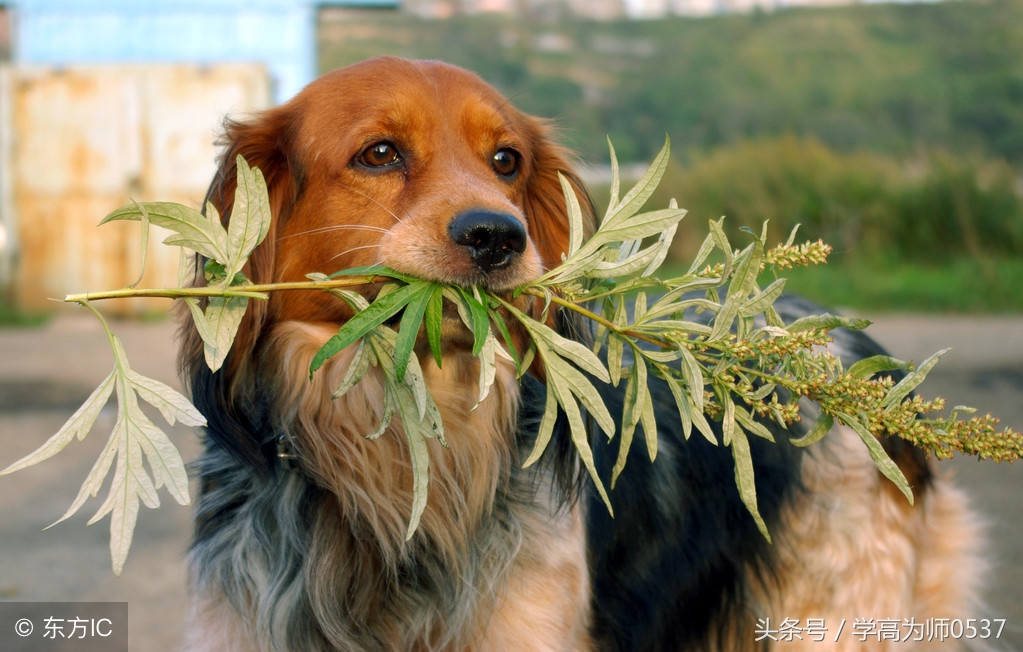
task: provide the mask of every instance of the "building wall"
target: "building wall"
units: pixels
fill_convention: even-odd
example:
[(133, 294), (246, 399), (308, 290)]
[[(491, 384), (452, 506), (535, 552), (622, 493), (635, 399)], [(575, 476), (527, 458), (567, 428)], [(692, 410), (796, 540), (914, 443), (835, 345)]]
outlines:
[[(57, 306), (48, 299), (61, 299), (67, 294), (124, 287), (138, 280), (141, 269), (141, 231), (138, 223), (113, 223), (96, 228), (103, 216), (130, 201), (176, 201), (199, 209), (215, 169), (216, 140), (224, 115), (241, 115), (271, 104), (267, 71), (259, 64), (215, 65), (141, 64), (137, 65), (93, 65), (65, 67), (21, 66), (0, 68), (0, 222), (8, 240), (0, 253), (1, 270), (18, 306), (32, 310), (52, 310)], [(143, 286), (177, 286), (178, 249), (159, 244), (168, 233), (152, 228)], [(102, 306), (116, 313), (167, 310), (167, 301), (153, 300)]]

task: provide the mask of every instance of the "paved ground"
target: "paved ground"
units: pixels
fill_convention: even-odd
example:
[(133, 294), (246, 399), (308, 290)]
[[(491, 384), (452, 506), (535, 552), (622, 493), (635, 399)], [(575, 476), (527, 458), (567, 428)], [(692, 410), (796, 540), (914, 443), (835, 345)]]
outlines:
[[(185, 609), (183, 555), (189, 536), (189, 512), (164, 494), (164, 507), (158, 512), (143, 510), (132, 549), (123, 575), (114, 577), (109, 566), (107, 521), (84, 527), (99, 502), (89, 503), (82, 514), (45, 532), (41, 530), (61, 516), (76, 494), (103, 442), (102, 430), (41, 466), (0, 479), (0, 601), (128, 601), (132, 652), (161, 652), (178, 647)], [(0, 330), (0, 468), (34, 449), (56, 430), (107, 373), (112, 363), (103, 332), (89, 317), (63, 317), (42, 330)], [(879, 317), (870, 331), (897, 356), (919, 361), (940, 348), (954, 347), (922, 388), (926, 394), (944, 396), (953, 404), (968, 404), (1002, 417), (1004, 424), (1023, 431), (1023, 317), (989, 318), (899, 317)], [(991, 586), (989, 616), (1009, 619), (1002, 639), (1007, 649), (1023, 649), (1023, 463), (1013, 466), (958, 460), (948, 464), (990, 519), (993, 543), (992, 557), (997, 565)], [(169, 324), (115, 323), (135, 369), (176, 386), (174, 330)], [(185, 428), (171, 434), (188, 459), (195, 455), (194, 435)], [(113, 417), (104, 412), (98, 425), (108, 433)]]

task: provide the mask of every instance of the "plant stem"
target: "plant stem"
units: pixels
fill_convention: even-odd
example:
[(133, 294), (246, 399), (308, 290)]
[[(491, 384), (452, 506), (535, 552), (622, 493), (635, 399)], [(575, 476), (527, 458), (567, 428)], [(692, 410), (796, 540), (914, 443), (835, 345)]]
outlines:
[(301, 281), (225, 287), (208, 287), (141, 289), (133, 288), (67, 295), (64, 300), (65, 302), (86, 304), (90, 301), (97, 300), (146, 297), (176, 299), (190, 297), (242, 297), (266, 300), (269, 292), (281, 290), (326, 290), (378, 282), (390, 277), (371, 275), (319, 281)]

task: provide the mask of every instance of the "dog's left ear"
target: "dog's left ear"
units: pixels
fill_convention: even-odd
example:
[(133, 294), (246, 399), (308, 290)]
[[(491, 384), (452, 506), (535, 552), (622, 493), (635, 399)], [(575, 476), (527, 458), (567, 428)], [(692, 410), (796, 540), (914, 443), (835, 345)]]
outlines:
[(551, 128), (540, 120), (532, 119), (530, 124), (532, 164), (526, 190), (525, 207), (531, 237), (541, 256), (546, 271), (560, 265), (569, 248), (569, 221), (565, 195), (558, 177), (559, 172), (569, 182), (582, 208), (585, 240), (592, 236), (597, 224), (595, 210), (586, 188), (571, 163), (572, 155), (568, 150), (554, 143), (550, 136)]

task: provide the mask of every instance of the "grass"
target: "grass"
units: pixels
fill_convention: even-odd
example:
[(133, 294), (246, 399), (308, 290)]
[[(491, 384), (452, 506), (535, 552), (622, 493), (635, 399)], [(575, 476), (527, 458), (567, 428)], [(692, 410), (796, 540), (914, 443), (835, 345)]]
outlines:
[(819, 267), (788, 270), (783, 274), (787, 279), (786, 292), (807, 297), (830, 309), (863, 312), (884, 312), (1006, 314), (1023, 312), (1023, 260), (1016, 258), (982, 260), (963, 258), (950, 261), (943, 266), (927, 266), (900, 262), (842, 263), (835, 262)]

